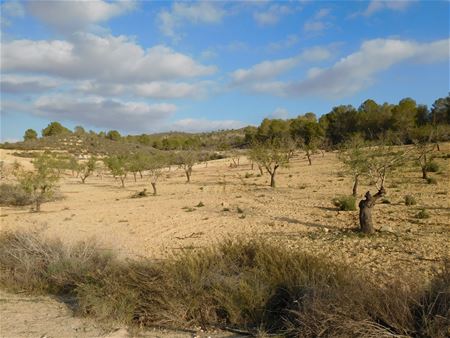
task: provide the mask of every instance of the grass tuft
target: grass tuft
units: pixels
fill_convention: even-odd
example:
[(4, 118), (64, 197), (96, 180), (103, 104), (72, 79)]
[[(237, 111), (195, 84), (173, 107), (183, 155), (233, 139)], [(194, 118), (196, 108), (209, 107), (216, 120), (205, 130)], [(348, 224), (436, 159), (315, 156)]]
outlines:
[(356, 201), (355, 197), (351, 196), (339, 196), (332, 199), (333, 205), (339, 208), (339, 210), (344, 211), (352, 211), (356, 210)]
[(372, 337), (405, 336), (444, 337), (449, 327), (450, 295), (450, 263), (422, 290), (409, 288), (399, 282), (390, 281), (386, 284), (372, 281), (360, 272), (351, 271), (349, 266), (335, 264), (323, 258), (284, 248), (262, 240), (227, 240), (208, 248), (186, 250), (176, 253), (168, 260), (119, 260), (110, 254), (106, 254), (92, 243), (81, 243), (69, 248), (57, 240), (50, 240), (31, 233), (2, 233), (0, 237), (0, 286), (12, 290), (33, 293), (45, 293), (71, 298), (78, 314), (110, 322), (114, 321), (129, 325), (144, 326), (200, 327), (204, 329), (226, 327), (247, 331), (254, 335), (264, 333), (282, 336), (309, 337)]

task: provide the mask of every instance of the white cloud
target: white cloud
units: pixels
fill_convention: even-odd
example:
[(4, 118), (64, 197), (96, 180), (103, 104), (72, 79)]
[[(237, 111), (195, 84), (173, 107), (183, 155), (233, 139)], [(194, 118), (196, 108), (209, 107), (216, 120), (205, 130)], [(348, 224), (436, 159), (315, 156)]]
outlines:
[(41, 93), (52, 89), (56, 88), (62, 84), (62, 82), (53, 78), (34, 76), (5, 75), (0, 79), (0, 88), (2, 93), (21, 94)]
[(269, 51), (274, 52), (283, 49), (292, 47), (298, 43), (300, 39), (299, 39), (298, 35), (293, 34), (289, 34), (285, 39), (275, 42), (270, 43), (267, 48)]
[(263, 11), (254, 12), (253, 15), (254, 20), (261, 26), (272, 25), (276, 24), (283, 16), (293, 13), (293, 9), (291, 7), (284, 5), (275, 4), (270, 6), (270, 7)]
[(224, 129), (236, 129), (244, 127), (245, 125), (243, 122), (235, 120), (217, 120), (199, 119), (195, 119), (189, 118), (176, 121), (170, 126), (171, 131), (172, 130), (190, 132), (203, 132)]
[(369, 4), (367, 8), (362, 14), (366, 16), (370, 16), (378, 12), (383, 10), (387, 10), (402, 11), (408, 8), (413, 2), (412, 0), (394, 0), (396, 1), (389, 0), (391, 1), (383, 0), (372, 0)]
[(216, 24), (221, 22), (226, 12), (218, 3), (203, 1), (192, 3), (179, 2), (173, 4), (170, 10), (163, 10), (158, 14), (159, 28), (164, 35), (175, 39), (179, 39), (181, 34), (179, 31), (181, 26), (186, 22), (198, 24)]
[(92, 81), (82, 81), (75, 87), (75, 91), (83, 93), (92, 94), (103, 96), (122, 96), (122, 95), (156, 99), (173, 99), (188, 98), (193, 99), (205, 97), (209, 91), (213, 90), (214, 84), (209, 81), (200, 81), (191, 83), (183, 82), (177, 82), (157, 81), (134, 84), (117, 84)]
[(305, 22), (303, 27), (306, 32), (320, 32), (331, 27), (331, 23), (330, 22), (325, 20), (326, 19), (330, 16), (331, 10), (328, 8), (323, 8), (316, 12), (313, 18)]
[(111, 128), (132, 131), (144, 131), (153, 129), (159, 123), (171, 116), (176, 110), (176, 105), (165, 103), (150, 104), (142, 102), (126, 102), (119, 100), (106, 99), (94, 96), (79, 98), (73, 96), (61, 95), (54, 95), (52, 96), (42, 96), (33, 103), (34, 114), (47, 117), (58, 120), (70, 120), (99, 127)]
[(131, 0), (127, 0), (112, 2), (101, 0), (87, 0), (53, 1), (42, 0), (40, 1), (31, 1), (27, 2), (27, 8), (31, 14), (35, 16), (43, 22), (51, 27), (63, 32), (69, 33), (84, 29), (90, 25), (103, 22), (132, 10), (136, 8), (136, 2)]
[(330, 53), (326, 48), (320, 47), (315, 47), (304, 51), (300, 54), (293, 57), (271, 61), (265, 61), (255, 65), (247, 69), (238, 69), (231, 74), (233, 84), (237, 85), (250, 83), (263, 80), (271, 79), (295, 67), (301, 62), (321, 61), (330, 57)]
[(450, 59), (449, 52), (449, 39), (441, 40), (429, 43), (419, 43), (411, 41), (388, 39), (375, 39), (364, 42), (358, 51), (343, 58), (330, 67), (325, 69), (311, 68), (306, 79), (295, 82), (271, 82), (254, 84), (249, 88), (256, 92), (284, 96), (298, 96), (315, 95), (340, 98), (354, 94), (374, 83), (376, 74), (386, 70), (396, 64), (407, 61), (422, 63), (427, 63), (445, 61)]
[(17, 40), (4, 43), (1, 49), (2, 71), (37, 73), (74, 79), (87, 79), (94, 78), (100, 81), (129, 83), (130, 82), (143, 82), (169, 80), (181, 78), (209, 75), (216, 71), (215, 67), (201, 65), (188, 56), (177, 52), (167, 47), (160, 45), (145, 50), (127, 37), (123, 36), (110, 36), (102, 37), (88, 33), (77, 33), (71, 41), (61, 40)]

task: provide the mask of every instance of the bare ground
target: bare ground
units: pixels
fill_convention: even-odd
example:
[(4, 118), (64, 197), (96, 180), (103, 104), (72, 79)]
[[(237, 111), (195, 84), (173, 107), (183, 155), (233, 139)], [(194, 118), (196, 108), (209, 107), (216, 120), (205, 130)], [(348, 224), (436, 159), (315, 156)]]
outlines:
[[(377, 228), (383, 230), (371, 237), (362, 237), (356, 233), (359, 212), (338, 212), (331, 202), (332, 197), (351, 193), (351, 179), (340, 175), (341, 169), (334, 152), (316, 156), (311, 167), (302, 155), (294, 159), (289, 168), (280, 169), (275, 190), (268, 187), (269, 175), (257, 177), (258, 169), (253, 170), (244, 158), (238, 168), (229, 168), (229, 160), (219, 160), (195, 166), (191, 184), (186, 184), (183, 172), (173, 167), (159, 184), (159, 195), (136, 199), (129, 198), (132, 194), (145, 188), (151, 191), (149, 180), (138, 178), (136, 183), (130, 174), (125, 188), (120, 188), (120, 183), (109, 176), (88, 178), (85, 184), (68, 174), (60, 181), (60, 191), (65, 198), (42, 205), (42, 213), (30, 213), (28, 208), (1, 208), (1, 230), (30, 229), (52, 237), (59, 237), (69, 245), (80, 240), (94, 239), (106, 250), (111, 250), (123, 257), (144, 257), (164, 258), (180, 249), (193, 249), (232, 237), (248, 238), (252, 236), (267, 237), (281, 245), (329, 257), (333, 260), (349, 263), (352, 267), (368, 271), (381, 280), (407, 275), (413, 276), (415, 281), (426, 280), (450, 253), (449, 198), (449, 159), (437, 158), (441, 168), (441, 173), (430, 173), (439, 180), (437, 185), (428, 185), (421, 177), (419, 168), (411, 166), (404, 167), (387, 181), (387, 199), (391, 204), (377, 204), (373, 215)], [(46, 308), (51, 314), (60, 304), (45, 298), (27, 304), (27, 298), (1, 294), (2, 336), (7, 337), (26, 337), (27, 331), (13, 331), (16, 324), (22, 321), (22, 311), (16, 310), (25, 304)], [(34, 327), (48, 327), (49, 323), (59, 322), (39, 315), (44, 312), (35, 307), (38, 317), (28, 325), (30, 336), (34, 336)], [(0, 155), (6, 163), (16, 159), (30, 166), (28, 159), (14, 157), (2, 149)], [(415, 206), (405, 207), (404, 198), (406, 194), (414, 195), (418, 202)], [(422, 207), (432, 215), (427, 219), (418, 219), (414, 217)], [(362, 185), (359, 192), (361, 196), (368, 190), (375, 191), (374, 186)], [(441, 147), (440, 156), (450, 153), (450, 143)], [(95, 326), (89, 326), (88, 334), (101, 334)], [(68, 337), (78, 337), (76, 332), (70, 331)], [(23, 318), (31, 314), (23, 311)], [(54, 337), (63, 335), (47, 333)], [(201, 201), (204, 207), (196, 207)], [(59, 325), (58, 329), (68, 329)]]

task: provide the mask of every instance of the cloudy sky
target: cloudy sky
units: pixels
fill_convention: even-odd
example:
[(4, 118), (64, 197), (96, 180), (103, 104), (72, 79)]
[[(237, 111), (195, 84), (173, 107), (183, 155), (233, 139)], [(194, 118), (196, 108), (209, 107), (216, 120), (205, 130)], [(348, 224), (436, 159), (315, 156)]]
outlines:
[(96, 131), (116, 129), (125, 134), (173, 130), (200, 131), (239, 127), (250, 124), (258, 124), (265, 117), (293, 117), (311, 111), (319, 115), (329, 112), (332, 106), (342, 104), (358, 105), (368, 97), (380, 102), (396, 102), (405, 97), (414, 97), (418, 102), (430, 105), (436, 98), (447, 95), (449, 88), (449, 1), (312, 1), (154, 2), (88, 0), (84, 1), (1, 1), (1, 120), (2, 140), (20, 139), (25, 129), (31, 127), (39, 131), (51, 121), (57, 120), (71, 128), (79, 124)]

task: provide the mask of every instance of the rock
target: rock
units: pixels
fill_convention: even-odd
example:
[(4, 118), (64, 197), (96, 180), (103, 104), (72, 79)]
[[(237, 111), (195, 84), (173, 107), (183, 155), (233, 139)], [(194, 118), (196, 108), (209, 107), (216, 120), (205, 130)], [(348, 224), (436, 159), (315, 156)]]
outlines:
[(329, 229), (325, 227), (324, 226), (323, 231), (326, 233), (330, 232), (329, 231)]
[(395, 231), (391, 226), (387, 225), (383, 225), (379, 230), (382, 232), (395, 233)]

